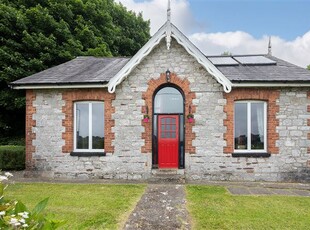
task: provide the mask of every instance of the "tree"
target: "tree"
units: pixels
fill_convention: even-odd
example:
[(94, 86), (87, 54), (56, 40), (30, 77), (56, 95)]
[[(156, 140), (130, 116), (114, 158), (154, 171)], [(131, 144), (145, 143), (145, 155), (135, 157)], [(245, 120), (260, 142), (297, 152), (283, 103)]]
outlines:
[(231, 52), (227, 51), (224, 52), (220, 55), (223, 56), (231, 56), (233, 54)]
[(310, 70), (310, 65), (309, 66), (308, 64), (307, 69)]
[(100, 56), (132, 56), (147, 42), (150, 36), (149, 31), (149, 21), (144, 21), (141, 14), (135, 14), (113, 0), (1, 0), (0, 5), (0, 100), (0, 139), (5, 136), (24, 135), (24, 92), (9, 89), (8, 83), (70, 60), (77, 56), (85, 55)]

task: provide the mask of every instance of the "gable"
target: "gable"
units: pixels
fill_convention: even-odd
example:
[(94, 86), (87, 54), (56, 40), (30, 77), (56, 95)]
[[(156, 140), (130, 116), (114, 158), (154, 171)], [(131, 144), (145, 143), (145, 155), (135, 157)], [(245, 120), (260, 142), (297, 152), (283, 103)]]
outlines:
[(166, 37), (167, 47), (169, 50), (171, 39), (169, 35), (175, 39), (187, 52), (195, 58), (197, 62), (201, 64), (207, 71), (210, 74), (222, 85), (225, 92), (231, 92), (231, 83), (201, 52), (198, 48), (193, 45), (186, 36), (179, 31), (173, 24), (168, 21), (159, 29), (156, 33), (139, 51), (136, 55), (134, 55), (128, 63), (111, 79), (108, 85), (108, 89), (110, 93), (115, 92), (116, 86), (120, 84), (147, 55)]

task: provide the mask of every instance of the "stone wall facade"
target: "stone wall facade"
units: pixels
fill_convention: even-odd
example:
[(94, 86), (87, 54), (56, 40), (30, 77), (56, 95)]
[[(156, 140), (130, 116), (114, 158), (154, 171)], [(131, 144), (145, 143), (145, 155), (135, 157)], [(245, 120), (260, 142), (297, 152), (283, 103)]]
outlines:
[[(219, 180), (272, 181), (310, 181), (310, 169), (309, 165), (310, 155), (307, 150), (310, 145), (308, 137), (310, 130), (307, 120), (310, 116), (308, 106), (310, 102), (309, 97), (309, 89), (235, 89), (229, 94), (224, 94), (226, 101), (223, 111), (227, 114), (223, 125), (227, 127), (223, 134), (226, 141), (223, 152), (210, 151), (210, 152), (205, 151), (201, 154), (197, 153), (189, 157), (190, 162), (187, 171), (188, 177), (192, 179)], [(244, 157), (232, 157), (233, 147), (233, 101), (242, 100), (262, 100), (267, 101), (268, 105), (267, 112), (268, 125), (267, 132), (268, 151), (272, 155), (266, 158)], [(207, 145), (203, 147), (207, 150)]]
[[(163, 41), (144, 59), (116, 89), (115, 94), (109, 94), (106, 89), (52, 90), (28, 90), (26, 100), (27, 107), (26, 122), (26, 152), (27, 168), (40, 173), (44, 176), (59, 178), (76, 178), (85, 179), (92, 178), (115, 179), (146, 179), (152, 176), (152, 122), (142, 123), (143, 116), (147, 107), (152, 118), (152, 102), (155, 91), (165, 83), (165, 70), (170, 69), (172, 76), (170, 84), (174, 84), (183, 90), (185, 101), (185, 116), (191, 106), (196, 122), (191, 124), (185, 123), (186, 142), (185, 146), (185, 166), (184, 173), (187, 179), (192, 180), (300, 181), (310, 181), (310, 93), (308, 88), (300, 89), (235, 89), (229, 94), (223, 93), (223, 88), (183, 47), (173, 40), (169, 52)], [(272, 156), (265, 158), (241, 157), (232, 157), (233, 147), (233, 105), (235, 100), (251, 99), (268, 101), (268, 151)], [(73, 102), (82, 100), (100, 100), (105, 102), (105, 144), (106, 156), (79, 157), (69, 155), (73, 148)]]

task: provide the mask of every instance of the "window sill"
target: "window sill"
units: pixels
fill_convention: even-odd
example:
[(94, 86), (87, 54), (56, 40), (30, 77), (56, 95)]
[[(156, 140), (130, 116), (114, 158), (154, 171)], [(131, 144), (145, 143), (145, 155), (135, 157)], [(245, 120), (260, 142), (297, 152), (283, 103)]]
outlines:
[(100, 156), (106, 156), (106, 153), (104, 152), (71, 152), (70, 155), (71, 156), (85, 157)]
[(271, 156), (271, 154), (269, 153), (254, 153), (247, 152), (243, 153), (232, 153), (232, 157), (245, 157), (260, 158), (266, 158)]

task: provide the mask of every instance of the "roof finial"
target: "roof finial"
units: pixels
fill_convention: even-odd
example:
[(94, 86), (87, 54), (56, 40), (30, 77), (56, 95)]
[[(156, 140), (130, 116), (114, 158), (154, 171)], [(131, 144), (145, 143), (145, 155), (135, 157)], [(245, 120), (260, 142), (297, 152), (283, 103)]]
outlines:
[(272, 51), (271, 40), (271, 36), (269, 36), (268, 50), (268, 55), (272, 56)]
[(170, 0), (168, 0), (167, 14), (167, 21), (169, 21), (170, 23), (171, 19), (171, 11), (170, 4)]
[(167, 16), (167, 20), (166, 33), (166, 38), (167, 50), (169, 50), (171, 45), (171, 15), (170, 0), (168, 0)]

